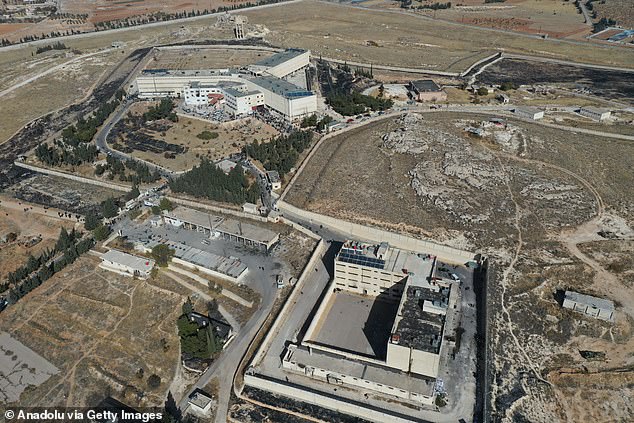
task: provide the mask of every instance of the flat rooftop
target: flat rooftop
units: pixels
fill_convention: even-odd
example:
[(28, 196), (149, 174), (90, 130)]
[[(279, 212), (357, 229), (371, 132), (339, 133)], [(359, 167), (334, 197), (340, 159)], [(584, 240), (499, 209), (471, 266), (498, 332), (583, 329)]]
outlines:
[(315, 334), (309, 341), (313, 343), (348, 352), (381, 360), (385, 360), (387, 353), (387, 345), (398, 307), (398, 303), (379, 300), (366, 296), (362, 296), (351, 292), (341, 291), (331, 296), (328, 304), (321, 315)]
[(594, 106), (585, 106), (580, 108), (583, 111), (587, 111), (593, 113), (600, 114), (609, 113), (610, 111), (609, 109), (593, 107)]
[(175, 257), (197, 265), (236, 278), (238, 278), (248, 267), (237, 258), (232, 256), (226, 257), (221, 256), (184, 244), (168, 240), (163, 242), (175, 251)]
[(607, 311), (614, 311), (614, 303), (609, 300), (592, 296), (571, 291), (565, 291), (565, 298), (571, 301)]
[(517, 107), (514, 109), (514, 113), (521, 112), (529, 114), (533, 114), (541, 112), (543, 112), (543, 110), (536, 107), (528, 106), (520, 106), (522, 107)]
[(186, 207), (180, 206), (164, 215), (168, 217), (177, 219), (181, 221), (228, 234), (238, 237), (267, 244), (273, 242), (278, 238), (278, 234), (271, 230), (262, 227), (232, 219), (227, 219), (214, 215)]
[(287, 81), (273, 76), (259, 76), (261, 77), (252, 78), (251, 81), (258, 86), (264, 89), (287, 98), (294, 98), (305, 97), (314, 95), (314, 93)]
[(409, 279), (421, 279), (420, 284), (430, 277), (434, 263), (433, 258), (428, 254), (417, 253), (393, 247), (385, 242), (378, 244), (370, 244), (357, 241), (352, 241), (348, 240), (343, 245), (336, 257), (337, 261), (369, 267), (395, 273), (402, 273), (404, 277), (409, 275)]
[(404, 390), (431, 396), (436, 382), (432, 379), (418, 375), (408, 374), (394, 369), (370, 363), (353, 360), (339, 355), (313, 349), (312, 354), (308, 352), (307, 348), (299, 346), (294, 350), (291, 360), (306, 365), (328, 370), (360, 379), (363, 379)]
[(418, 92), (437, 92), (441, 91), (440, 86), (431, 79), (425, 80), (414, 80), (410, 82), (413, 88)]
[(444, 315), (423, 311), (423, 304), (426, 300), (436, 304), (443, 304), (446, 308), (449, 298), (450, 288), (446, 287), (435, 290), (413, 284), (407, 284), (405, 292), (392, 331), (398, 338), (398, 344), (408, 346), (414, 349), (438, 354), (440, 350), (445, 319)]
[(270, 67), (274, 67), (284, 63), (290, 60), (307, 52), (307, 50), (299, 49), (288, 49), (286, 50), (275, 54), (269, 57), (256, 62), (253, 64), (257, 66)]
[(188, 70), (162, 69), (145, 69), (141, 71), (141, 75), (150, 77), (153, 76), (183, 76), (187, 77), (206, 76), (219, 76), (237, 74), (240, 72), (236, 69), (210, 69)]
[(233, 88), (222, 88), (225, 93), (230, 95), (234, 97), (243, 97), (250, 96), (256, 94), (261, 94), (261, 92), (256, 90), (240, 91)]
[(110, 250), (101, 256), (102, 260), (105, 260), (123, 265), (135, 270), (142, 271), (144, 272), (150, 270), (154, 265), (154, 260), (129, 254), (116, 250)]

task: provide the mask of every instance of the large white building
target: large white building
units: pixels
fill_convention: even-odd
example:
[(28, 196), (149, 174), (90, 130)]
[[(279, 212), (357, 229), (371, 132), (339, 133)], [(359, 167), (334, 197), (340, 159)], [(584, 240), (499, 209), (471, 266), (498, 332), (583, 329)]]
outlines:
[(226, 88), (223, 90), (225, 98), (224, 109), (234, 117), (240, 117), (248, 115), (258, 108), (265, 105), (265, 101), (264, 94), (256, 90), (246, 90), (246, 91), (233, 88)]
[(310, 55), (309, 51), (301, 49), (288, 49), (286, 50), (259, 61), (254, 64), (249, 66), (248, 69), (256, 76), (268, 75), (279, 78), (283, 78), (289, 75), (305, 68), (309, 65)]
[[(139, 98), (156, 98), (165, 97), (184, 98), (187, 104), (196, 106), (208, 104), (214, 96), (222, 95), (229, 112), (236, 116), (241, 116), (258, 107), (263, 105), (280, 114), (288, 120), (295, 120), (317, 112), (317, 97), (313, 92), (288, 81), (283, 78), (301, 71), (309, 65), (310, 52), (306, 50), (290, 49), (273, 55), (248, 67), (246, 71), (226, 69), (206, 70), (185, 70), (145, 69), (136, 79), (136, 88)], [(241, 91), (241, 95), (230, 90)]]
[(100, 267), (107, 270), (127, 276), (135, 276), (141, 278), (145, 278), (149, 277), (155, 264), (153, 260), (146, 258), (136, 256), (115, 250), (110, 250), (101, 256), (102, 260)]
[(581, 115), (592, 119), (598, 121), (603, 121), (608, 119), (611, 115), (611, 111), (606, 109), (597, 108), (588, 106), (589, 107), (584, 107), (580, 108), (579, 113)]
[(615, 309), (612, 301), (583, 294), (571, 291), (566, 291), (562, 306), (569, 309), (573, 310), (591, 317), (611, 322), (614, 321), (614, 315)]

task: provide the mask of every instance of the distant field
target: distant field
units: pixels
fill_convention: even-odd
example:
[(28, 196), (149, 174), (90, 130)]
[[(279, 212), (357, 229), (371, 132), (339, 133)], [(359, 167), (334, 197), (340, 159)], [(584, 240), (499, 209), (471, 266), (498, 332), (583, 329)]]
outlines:
[(544, 40), (511, 33), (503, 33), (482, 28), (465, 27), (459, 24), (434, 20), (399, 10), (377, 10), (309, 0), (303, 2), (272, 8), (244, 12), (251, 22), (266, 25), (271, 32), (265, 37), (276, 45), (310, 48), (315, 56), (321, 55), (343, 60), (365, 62), (387, 65), (423, 68), (442, 71), (461, 71), (474, 62), (485, 52), (506, 51), (586, 62), (634, 67), (634, 54), (627, 50), (589, 44), (585, 47), (576, 46), (556, 40)]
[[(485, 4), (483, 0), (473, 0), (467, 2), (463, 1), (459, 2), (449, 9), (434, 11), (429, 10), (419, 12), (441, 19), (445, 19), (462, 23), (491, 28), (534, 34), (548, 34), (548, 37), (561, 38), (590, 33), (591, 27), (585, 24), (582, 16), (578, 11), (573, 2), (532, 0), (513, 0), (500, 3), (491, 3)], [(412, 5), (416, 7), (424, 3), (415, 0)]]
[(60, 6), (59, 13), (68, 13), (77, 15), (88, 14), (87, 20), (78, 20), (70, 21), (58, 19), (45, 19), (39, 23), (21, 24), (0, 24), (0, 35), (10, 40), (16, 40), (28, 35), (39, 35), (53, 31), (65, 32), (71, 30), (85, 32), (94, 30), (94, 23), (150, 15), (156, 13), (164, 13), (168, 14), (180, 12), (211, 10), (221, 7), (230, 7), (248, 2), (248, 0), (227, 1), (223, 0), (188, 0), (169, 2), (158, 0), (136, 0), (126, 1), (98, 0), (94, 1), (76, 0), (62, 0)]

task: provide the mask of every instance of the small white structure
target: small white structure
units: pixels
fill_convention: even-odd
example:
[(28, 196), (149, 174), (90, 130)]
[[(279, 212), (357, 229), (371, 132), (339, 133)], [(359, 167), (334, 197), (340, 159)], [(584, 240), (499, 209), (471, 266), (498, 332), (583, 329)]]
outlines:
[(508, 104), (510, 102), (510, 98), (505, 94), (501, 93), (497, 95), (496, 98), (500, 103), (504, 104)]
[(563, 307), (582, 313), (588, 316), (603, 320), (612, 322), (614, 319), (614, 304), (612, 301), (570, 291), (566, 291), (563, 303)]
[(259, 211), (257, 205), (252, 203), (247, 203), (249, 202), (242, 204), (242, 208), (243, 212), (252, 214), (257, 215), (259, 215)]
[(136, 256), (115, 250), (109, 250), (108, 252), (102, 255), (102, 262), (99, 267), (126, 276), (134, 276), (145, 279), (150, 276), (150, 274), (155, 264), (154, 260)]
[(608, 119), (611, 115), (611, 111), (606, 109), (602, 109), (593, 107), (583, 107), (579, 109), (579, 114), (585, 117), (598, 121), (604, 121)]
[(514, 109), (514, 112), (517, 116), (525, 119), (536, 120), (542, 119), (544, 116), (544, 111), (534, 107), (518, 107)]
[(265, 173), (268, 181), (271, 186), (272, 190), (277, 190), (281, 189), (282, 184), (281, 183), (281, 179), (279, 173), (276, 171), (269, 171)]
[(198, 389), (196, 389), (188, 398), (188, 403), (192, 412), (199, 415), (206, 416), (210, 414), (210, 412), (213, 400), (209, 395)]
[(163, 220), (161, 216), (154, 216), (149, 219), (149, 222), (152, 227), (159, 227), (163, 225)]
[(231, 160), (225, 159), (222, 160), (216, 163), (216, 167), (217, 167), (222, 170), (225, 174), (229, 174), (237, 165), (237, 163)]

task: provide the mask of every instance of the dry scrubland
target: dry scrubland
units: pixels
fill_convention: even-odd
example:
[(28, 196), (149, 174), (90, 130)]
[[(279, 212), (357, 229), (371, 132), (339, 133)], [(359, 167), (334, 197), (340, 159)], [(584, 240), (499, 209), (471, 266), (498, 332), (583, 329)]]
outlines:
[[(489, 290), (493, 354), (493, 404), (500, 421), (630, 421), (634, 415), (631, 404), (633, 372), (629, 365), (634, 344), (634, 297), (632, 293), (631, 255), (632, 241), (621, 240), (634, 236), (634, 184), (631, 169), (634, 165), (634, 144), (565, 132), (511, 119), (507, 130), (488, 127), (484, 139), (467, 137), (464, 128), (488, 119), (484, 114), (428, 113), (420, 117), (388, 118), (326, 141), (315, 154), (286, 199), (297, 206), (337, 217), (431, 236), (446, 243), (480, 251), (491, 257), (494, 269)], [(589, 319), (559, 307), (554, 298), (556, 289), (573, 289), (617, 301), (617, 319), (613, 325)], [(602, 360), (587, 360), (578, 351), (589, 350), (606, 354)], [(596, 233), (601, 230), (611, 232), (621, 239), (607, 240)]]
[[(218, 124), (184, 115), (179, 115), (179, 121), (175, 123), (168, 122), (171, 126), (168, 130), (161, 132), (143, 129), (144, 132), (156, 139), (185, 147), (187, 151), (181, 154), (176, 154), (174, 159), (166, 159), (163, 154), (147, 151), (141, 151), (135, 150), (131, 155), (168, 168), (177, 171), (187, 170), (200, 163), (201, 158), (207, 158), (211, 160), (216, 160), (241, 151), (242, 147), (257, 140), (261, 142), (270, 139), (280, 133), (272, 127), (258, 120), (249, 118)], [(148, 109), (148, 103), (134, 105), (130, 112), (136, 114), (142, 113)], [(217, 138), (205, 140), (196, 137), (204, 131), (218, 134)], [(119, 142), (124, 146), (126, 136), (123, 136), (124, 140)]]
[[(15, 233), (18, 237), (16, 241), (9, 244), (0, 244), (0, 280), (4, 281), (8, 273), (13, 271), (25, 263), (30, 254), (36, 256), (46, 249), (54, 247), (57, 238), (62, 225), (69, 229), (73, 227), (73, 222), (58, 219), (56, 211), (49, 210), (45, 212), (43, 208), (34, 206), (34, 210), (24, 211), (25, 204), (14, 199), (2, 196), (0, 200), (0, 236), (10, 233)], [(42, 236), (42, 241), (32, 247), (22, 246), (20, 241), (24, 241), (37, 236)]]
[[(622, 49), (627, 54), (616, 54), (613, 48), (591, 45), (583, 48), (556, 40), (541, 40), (525, 36), (462, 26), (456, 23), (436, 21), (401, 11), (384, 11), (363, 9), (330, 3), (308, 0), (303, 2), (254, 11), (244, 11), (250, 23), (264, 24), (271, 31), (265, 38), (275, 44), (308, 48), (315, 54), (344, 60), (389, 65), (396, 65), (459, 72), (489, 52), (494, 52), (501, 48), (506, 51), (593, 63), (634, 66), (634, 54)], [(368, 40), (377, 43), (378, 47), (368, 45)]]
[[(181, 292), (181, 288), (166, 287), (152, 281), (141, 281), (117, 275), (97, 268), (99, 261), (96, 257), (85, 256), (45, 283), (13, 307), (10, 313), (0, 315), (0, 322), (4, 330), (55, 365), (61, 371), (40, 386), (27, 389), (20, 398), (20, 403), (35, 406), (68, 405), (79, 406), (94, 405), (108, 395), (114, 395), (126, 402), (147, 406), (161, 406), (179, 360), (179, 349), (175, 321), (181, 311), (181, 306), (187, 292)], [(147, 377), (156, 373), (163, 381), (156, 390), (147, 386)], [(140, 367), (144, 369), (143, 379), (136, 375)]]
[(593, 3), (594, 8), (597, 12), (599, 20), (604, 17), (616, 20), (619, 25), (628, 28), (634, 28), (634, 3), (630, 0), (606, 0)]

